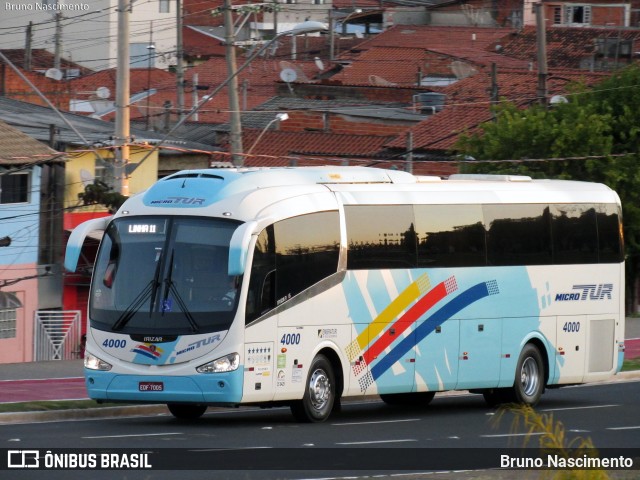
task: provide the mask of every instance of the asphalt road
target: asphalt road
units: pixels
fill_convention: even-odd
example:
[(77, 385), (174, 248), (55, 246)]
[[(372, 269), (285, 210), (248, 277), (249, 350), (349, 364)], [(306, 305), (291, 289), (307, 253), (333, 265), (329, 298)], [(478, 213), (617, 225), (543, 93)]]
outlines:
[[(170, 470), (128, 471), (93, 471), (89, 474), (70, 471), (24, 472), (11, 471), (11, 478), (155, 479), (194, 478), (243, 480), (256, 479), (299, 479), (402, 475), (411, 478), (432, 478), (431, 465), (443, 464), (465, 469), (478, 465), (499, 467), (498, 454), (520, 448), (527, 442), (530, 447), (536, 447), (541, 437), (537, 432), (526, 436), (527, 428), (521, 423), (514, 428), (514, 416), (508, 413), (497, 422), (496, 410), (487, 409), (481, 395), (440, 395), (426, 408), (392, 408), (379, 401), (351, 402), (345, 404), (341, 413), (322, 424), (296, 424), (286, 408), (264, 410), (249, 408), (235, 410), (211, 409), (199, 422), (181, 422), (167, 415), (1, 426), (0, 431), (0, 448), (21, 449), (69, 449), (73, 452), (125, 448), (135, 452), (150, 452), (154, 463), (169, 464)], [(640, 413), (637, 400), (640, 396), (640, 381), (574, 387), (548, 391), (536, 411), (563, 423), (567, 440), (590, 438), (601, 453), (616, 448), (631, 449), (640, 463)], [(497, 478), (499, 473), (484, 470), (472, 478)], [(179, 471), (196, 466), (197, 462), (204, 462), (208, 470)], [(287, 470), (302, 464), (309, 465), (309, 469)], [(397, 465), (415, 464), (409, 471)], [(326, 464), (333, 468), (320, 470)], [(384, 465), (394, 468), (382, 471)], [(368, 471), (369, 464), (377, 467)]]

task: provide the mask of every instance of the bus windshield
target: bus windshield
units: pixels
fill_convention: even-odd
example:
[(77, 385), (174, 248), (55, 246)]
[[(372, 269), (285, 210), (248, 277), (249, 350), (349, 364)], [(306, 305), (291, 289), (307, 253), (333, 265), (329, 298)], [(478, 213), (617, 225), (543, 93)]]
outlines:
[(234, 221), (199, 217), (155, 217), (118, 218), (111, 223), (106, 231), (97, 256), (91, 289), (90, 318), (91, 326), (101, 330), (132, 334), (152, 334), (175, 335), (203, 333), (228, 329), (236, 313), (240, 278), (228, 275), (229, 242), (239, 223)]

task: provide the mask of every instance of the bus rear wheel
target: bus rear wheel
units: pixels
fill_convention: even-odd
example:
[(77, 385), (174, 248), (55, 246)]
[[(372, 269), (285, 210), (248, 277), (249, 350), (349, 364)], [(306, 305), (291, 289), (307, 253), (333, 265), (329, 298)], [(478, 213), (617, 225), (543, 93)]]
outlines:
[(411, 406), (426, 406), (432, 401), (435, 395), (435, 392), (416, 392), (412, 393), (384, 394), (379, 395), (383, 402), (389, 405), (398, 406), (398, 405)]
[(322, 422), (326, 420), (331, 413), (336, 402), (336, 384), (335, 377), (330, 361), (323, 355), (319, 355), (314, 358), (307, 379), (304, 395), (302, 399), (293, 403), (291, 406), (292, 413), (296, 419), (301, 422), (312, 423)]
[(545, 387), (545, 373), (542, 357), (537, 347), (531, 344), (527, 344), (523, 349), (521, 353), (517, 364), (515, 376), (514, 385), (508, 392), (509, 400), (513, 402), (532, 406), (536, 405), (540, 399)]
[(168, 404), (167, 406), (171, 414), (176, 418), (186, 420), (194, 420), (201, 417), (207, 409), (207, 405), (193, 404)]

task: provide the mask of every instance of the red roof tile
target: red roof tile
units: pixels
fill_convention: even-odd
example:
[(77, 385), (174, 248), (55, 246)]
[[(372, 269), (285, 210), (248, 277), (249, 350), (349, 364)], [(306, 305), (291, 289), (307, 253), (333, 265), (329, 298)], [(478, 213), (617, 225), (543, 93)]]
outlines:
[(225, 56), (226, 47), (222, 42), (189, 26), (183, 27), (183, 49), (186, 56), (194, 57)]
[[(468, 133), (474, 131), (478, 125), (491, 119), (490, 104), (491, 77), (485, 73), (479, 73), (442, 89), (441, 92), (447, 95), (445, 109), (412, 127), (414, 148), (424, 150), (445, 151), (453, 147), (461, 133)], [(537, 101), (537, 73), (519, 70), (504, 71), (498, 70), (497, 81), (499, 98), (521, 105), (526, 105)], [(552, 70), (547, 80), (548, 95), (567, 94), (567, 85), (573, 82), (583, 82), (590, 86), (604, 78), (604, 74), (596, 74), (572, 70)], [(405, 139), (399, 137), (386, 145), (387, 147), (405, 149), (406, 145)]]
[(183, 0), (183, 25), (204, 26), (220, 26), (224, 24), (223, 17), (222, 15), (212, 16), (211, 11), (222, 6), (225, 2), (222, 0)]
[[(563, 27), (553, 27), (547, 29), (546, 36), (548, 64), (550, 68), (587, 68), (596, 53), (595, 45), (597, 39), (624, 40), (632, 42), (632, 52), (637, 51), (640, 46), (640, 31), (636, 29), (579, 28)], [(537, 40), (535, 27), (526, 27), (520, 32), (514, 32), (501, 43), (505, 55), (531, 62), (537, 62)]]
[[(282, 165), (289, 165), (292, 159), (297, 155), (311, 156), (316, 155), (320, 157), (352, 157), (356, 158), (369, 157), (373, 158), (382, 148), (383, 144), (389, 141), (390, 137), (366, 135), (343, 135), (330, 133), (312, 132), (307, 133), (275, 131), (270, 130), (265, 132), (257, 145), (253, 149), (253, 155), (246, 159), (245, 164), (249, 166), (262, 165), (267, 157), (276, 157), (271, 160), (277, 161)], [(262, 130), (246, 129), (243, 133), (243, 145), (245, 151), (250, 151)]]
[[(132, 68), (130, 71), (130, 91), (132, 95), (138, 93), (147, 91), (150, 88), (160, 89), (175, 88), (175, 74), (156, 68)], [(99, 87), (103, 86), (109, 88), (111, 93), (110, 99), (114, 100), (116, 93), (116, 80), (117, 74), (115, 68), (100, 71), (93, 74), (81, 77), (70, 81), (70, 86), (72, 94), (87, 95), (80, 92), (93, 92)]]

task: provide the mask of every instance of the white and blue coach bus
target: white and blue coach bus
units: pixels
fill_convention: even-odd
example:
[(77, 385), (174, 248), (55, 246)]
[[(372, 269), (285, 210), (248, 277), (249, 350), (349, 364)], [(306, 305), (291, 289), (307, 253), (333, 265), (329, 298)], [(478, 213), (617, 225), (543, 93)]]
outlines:
[(88, 221), (74, 230), (67, 246), (65, 268), (75, 270), (85, 236), (91, 231), (104, 230), (92, 277), (85, 362), (86, 387), (96, 401), (162, 403), (178, 418), (199, 418), (209, 406), (289, 405), (297, 420), (323, 422), (344, 397), (376, 394), (389, 404), (428, 403), (441, 390), (468, 390), (482, 394), (490, 405), (511, 401), (535, 405), (546, 388), (603, 380), (620, 371), (624, 354), (624, 261), (620, 203), (616, 192), (601, 184), (504, 176), (455, 175), (446, 180), (389, 170), (360, 167), (306, 167), (265, 169), (216, 169), (183, 171), (162, 179), (145, 192), (128, 199), (113, 217)]

